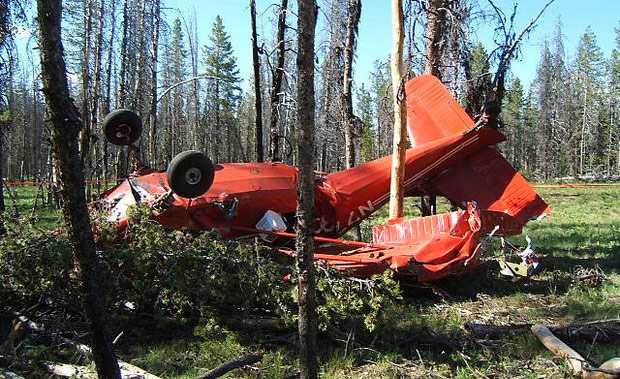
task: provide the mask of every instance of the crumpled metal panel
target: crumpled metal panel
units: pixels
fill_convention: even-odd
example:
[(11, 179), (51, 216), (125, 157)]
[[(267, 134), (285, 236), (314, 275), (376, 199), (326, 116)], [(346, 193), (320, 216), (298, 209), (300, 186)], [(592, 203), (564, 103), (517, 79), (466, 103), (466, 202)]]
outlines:
[(379, 238), (373, 240), (373, 246), (352, 250), (339, 255), (323, 254), (316, 254), (315, 259), (326, 262), (332, 267), (358, 277), (368, 277), (390, 269), (402, 276), (410, 276), (421, 282), (428, 282), (473, 269), (478, 261), (480, 250), (480, 235), (481, 225), (480, 212), (471, 205), (468, 210), (412, 219), (401, 219), (393, 221), (386, 225), (377, 225), (372, 232)]

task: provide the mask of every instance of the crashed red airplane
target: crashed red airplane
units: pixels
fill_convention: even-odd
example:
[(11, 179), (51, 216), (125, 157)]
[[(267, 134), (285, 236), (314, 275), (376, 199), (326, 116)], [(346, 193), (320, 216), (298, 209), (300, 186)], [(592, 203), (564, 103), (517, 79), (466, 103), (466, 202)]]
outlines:
[[(459, 211), (411, 219), (399, 219), (373, 228), (373, 240), (369, 243), (336, 239), (371, 215), (389, 200), (391, 156), (387, 156), (344, 171), (328, 174), (317, 173), (315, 183), (316, 209), (316, 260), (356, 276), (367, 276), (391, 269), (401, 275), (425, 282), (466, 271), (474, 267), (480, 255), (482, 237), (492, 232), (501, 235), (519, 235), (525, 223), (550, 213), (548, 205), (493, 146), (506, 139), (497, 129), (477, 126), (435, 76), (414, 77), (406, 86), (408, 129), (412, 147), (406, 153), (404, 190), (408, 196), (424, 194), (442, 196), (461, 207)], [(152, 208), (152, 219), (171, 229), (216, 230), (225, 238), (239, 238), (260, 235), (280, 253), (295, 256), (291, 246), (297, 202), (298, 170), (294, 167), (280, 163), (225, 163), (213, 165), (207, 157), (196, 151), (188, 151), (175, 156), (166, 171), (141, 170), (106, 192), (95, 205), (106, 212), (108, 220), (117, 223), (121, 231), (127, 224), (127, 208), (137, 203), (146, 204)], [(104, 122), (104, 132), (112, 143), (129, 145), (137, 139), (142, 128), (136, 114), (122, 110), (111, 113)]]

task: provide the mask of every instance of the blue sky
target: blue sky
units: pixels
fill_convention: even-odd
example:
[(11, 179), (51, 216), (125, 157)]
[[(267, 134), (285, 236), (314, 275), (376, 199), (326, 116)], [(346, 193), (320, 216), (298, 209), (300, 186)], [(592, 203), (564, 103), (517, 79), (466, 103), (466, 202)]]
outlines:
[[(610, 55), (615, 43), (614, 28), (619, 26), (620, 18), (620, 0), (556, 0), (547, 10), (536, 28), (522, 45), (521, 54), (512, 66), (512, 70), (527, 86), (534, 78), (541, 47), (544, 39), (552, 36), (557, 20), (561, 18), (567, 54), (573, 54), (580, 38), (587, 26), (591, 26), (606, 57)], [(251, 77), (251, 62), (250, 25), (248, 0), (163, 0), (165, 17), (170, 21), (180, 14), (188, 19), (195, 9), (199, 43), (203, 46), (207, 41), (213, 22), (217, 14), (222, 16), (236, 54), (241, 75), (247, 86), (247, 79)], [(375, 60), (385, 58), (390, 54), (391, 38), (391, 0), (363, 0), (362, 14), (360, 22), (358, 47), (354, 69), (354, 77), (356, 85), (368, 81)], [(275, 23), (275, 4), (278, 0), (257, 0), (258, 26), (259, 33), (271, 39), (273, 35), (272, 29)], [(547, 0), (518, 0), (519, 6), (516, 20), (517, 30), (521, 29), (535, 16)], [(493, 30), (486, 24), (474, 26), (477, 38), (489, 47), (493, 46)], [(494, 0), (506, 13), (512, 10), (514, 0)], [(22, 51), (29, 34), (27, 30), (21, 32), (17, 43)], [(325, 36), (324, 25), (319, 25), (317, 32), (317, 41)], [(290, 5), (296, 6), (295, 0), (289, 0)], [(481, 4), (486, 4), (486, 0), (479, 0)], [(35, 64), (38, 60), (35, 53)]]
[[(545, 38), (552, 36), (557, 19), (561, 17), (565, 37), (566, 50), (569, 54), (573, 53), (583, 32), (589, 24), (597, 36), (599, 45), (607, 58), (614, 46), (614, 27), (618, 27), (620, 19), (620, 0), (556, 0), (547, 10), (536, 28), (522, 46), (522, 54), (512, 67), (513, 72), (527, 84), (533, 80), (539, 56), (540, 47)], [(250, 29), (248, 0), (167, 0), (166, 5), (170, 8), (178, 8), (183, 13), (189, 15), (195, 8), (197, 13), (199, 39), (203, 45), (207, 40), (212, 23), (217, 14), (222, 16), (238, 58), (239, 66), (243, 78), (249, 78), (251, 73), (251, 62)], [(356, 82), (367, 81), (375, 60), (387, 57), (390, 52), (391, 40), (391, 12), (389, 0), (363, 0), (362, 14), (360, 24), (359, 41), (355, 69)], [(274, 0), (257, 0), (257, 12), (259, 16), (259, 32), (271, 38), (274, 19)], [(522, 28), (535, 16), (546, 1), (540, 0), (519, 0), (518, 15), (516, 19), (517, 31)], [(476, 37), (486, 45), (491, 46), (493, 42), (492, 30), (487, 26), (478, 24)], [(512, 11), (513, 0), (496, 0), (497, 5), (508, 12)], [(168, 10), (171, 17), (176, 12)], [(322, 31), (319, 25), (318, 34)], [(290, 1), (294, 5), (296, 1)]]

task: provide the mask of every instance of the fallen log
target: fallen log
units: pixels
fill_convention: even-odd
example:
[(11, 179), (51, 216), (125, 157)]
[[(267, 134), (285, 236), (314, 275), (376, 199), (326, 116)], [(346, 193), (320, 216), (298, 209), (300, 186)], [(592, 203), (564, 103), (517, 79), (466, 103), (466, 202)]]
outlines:
[(221, 365), (203, 375), (198, 377), (198, 379), (214, 379), (219, 377), (235, 369), (254, 364), (258, 362), (262, 359), (262, 354), (249, 354), (234, 359), (224, 363)]
[(558, 338), (544, 325), (536, 324), (531, 327), (532, 333), (540, 340), (542, 344), (554, 354), (567, 360), (569, 366), (572, 374), (583, 379), (620, 379), (620, 358), (614, 358), (609, 360), (599, 367), (594, 367), (576, 351), (571, 348)]
[[(614, 342), (620, 340), (620, 319), (610, 319), (608, 320), (601, 320), (557, 326), (549, 326), (550, 331), (560, 339), (570, 341), (580, 341), (580, 340), (604, 342)], [(477, 339), (495, 340), (503, 338), (509, 335), (513, 335), (527, 332), (534, 324), (516, 324), (498, 325), (467, 322), (464, 326), (471, 336)]]

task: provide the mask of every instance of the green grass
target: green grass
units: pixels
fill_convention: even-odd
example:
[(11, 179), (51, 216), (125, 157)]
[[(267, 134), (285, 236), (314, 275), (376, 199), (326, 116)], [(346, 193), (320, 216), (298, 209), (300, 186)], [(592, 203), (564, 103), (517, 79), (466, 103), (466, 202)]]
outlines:
[[(563, 362), (555, 358), (528, 332), (507, 336), (499, 341), (483, 343), (469, 337), (463, 326), (467, 322), (498, 324), (541, 323), (554, 325), (589, 320), (620, 317), (620, 186), (582, 188), (542, 188), (538, 190), (551, 206), (552, 216), (538, 222), (530, 222), (523, 232), (531, 237), (544, 266), (544, 271), (531, 280), (516, 282), (500, 276), (491, 261), (476, 272), (435, 284), (451, 296), (445, 299), (432, 295), (430, 291), (407, 290), (404, 302), (386, 312), (386, 318), (372, 335), (354, 336), (349, 341), (327, 332), (319, 336), (321, 372), (324, 378), (416, 378), (439, 377), (478, 378), (485, 377), (514, 378), (563, 377), (565, 368)], [(249, 331), (219, 330), (207, 327), (197, 331), (179, 321), (171, 321), (171, 325), (146, 327), (121, 340), (119, 348), (122, 358), (165, 378), (189, 378), (243, 352), (258, 351), (264, 353), (264, 359), (253, 369), (235, 372), (227, 377), (283, 378), (296, 372), (296, 350), (294, 346), (294, 330), (287, 331), (288, 335), (275, 335), (259, 330)], [(620, 354), (620, 346), (612, 343), (575, 342), (570, 344), (598, 364)], [(600, 286), (594, 287), (575, 280), (580, 271), (599, 267), (609, 279)], [(33, 188), (19, 187), (17, 207), (22, 217), (29, 211), (36, 192)], [(40, 216), (36, 223), (42, 228), (51, 228), (59, 222), (56, 211), (40, 208), (36, 213)], [(367, 237), (371, 224), (383, 221), (387, 211), (383, 209), (362, 227)], [(407, 200), (408, 216), (418, 216), (412, 200)], [(514, 243), (525, 244), (524, 235), (512, 239)], [(439, 210), (447, 211), (447, 204), (442, 202)], [(7, 200), (7, 215), (13, 205)]]
[(43, 187), (39, 187), (26, 185), (22, 186), (11, 186), (4, 189), (5, 209), (4, 218), (9, 227), (22, 227), (24, 223), (29, 224), (38, 229), (47, 230), (51, 230), (58, 227), (61, 221), (61, 215), (54, 207), (47, 203), (47, 189)]

